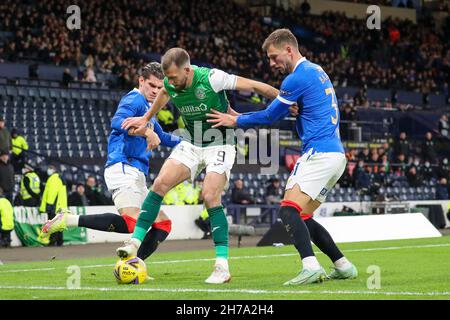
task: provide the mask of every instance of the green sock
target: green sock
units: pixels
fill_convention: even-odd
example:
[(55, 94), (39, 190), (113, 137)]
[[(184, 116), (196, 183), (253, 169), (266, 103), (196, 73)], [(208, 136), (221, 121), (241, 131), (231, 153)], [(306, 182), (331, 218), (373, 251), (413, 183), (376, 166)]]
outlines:
[(215, 246), (216, 256), (217, 258), (221, 258), (228, 259), (228, 222), (225, 215), (224, 209), (222, 206), (218, 206), (218, 207), (207, 209), (210, 218), (211, 230), (212, 235)]
[(160, 210), (161, 205), (163, 197), (152, 191), (150, 191), (145, 200), (141, 208), (141, 212), (138, 219), (136, 223), (135, 229), (133, 233), (132, 238), (136, 238), (142, 242), (144, 239), (149, 229), (155, 220)]

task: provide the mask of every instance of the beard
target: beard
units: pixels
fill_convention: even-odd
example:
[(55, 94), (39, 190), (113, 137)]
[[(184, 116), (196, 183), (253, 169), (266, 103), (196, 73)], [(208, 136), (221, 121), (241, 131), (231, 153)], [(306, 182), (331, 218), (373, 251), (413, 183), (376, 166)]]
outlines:
[(185, 89), (187, 85), (187, 80), (188, 78), (186, 77), (183, 82), (179, 85), (174, 85), (174, 87), (176, 91), (180, 91)]

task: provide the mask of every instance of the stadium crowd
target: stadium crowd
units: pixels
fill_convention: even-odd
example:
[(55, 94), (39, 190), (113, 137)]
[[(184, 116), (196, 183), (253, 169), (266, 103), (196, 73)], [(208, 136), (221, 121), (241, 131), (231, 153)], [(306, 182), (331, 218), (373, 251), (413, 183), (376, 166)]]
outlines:
[(100, 0), (79, 2), (82, 14), (82, 29), (67, 32), (66, 23), (68, 3), (52, 0), (27, 5), (27, 1), (0, 4), (0, 31), (12, 32), (0, 54), (0, 59), (7, 61), (34, 59), (48, 63), (77, 66), (80, 71), (78, 78), (85, 81), (96, 81), (95, 72), (117, 74), (119, 87), (128, 88), (133, 82), (137, 66), (157, 56), (172, 46), (185, 47), (196, 61), (210, 64), (232, 72), (278, 85), (280, 78), (274, 77), (267, 64), (260, 47), (266, 35), (270, 33), (281, 19), (286, 27), (303, 31), (301, 51), (307, 58), (322, 65), (336, 85), (343, 86), (355, 85), (382, 88), (399, 88), (424, 92), (442, 92), (448, 94), (448, 75), (450, 68), (450, 59), (448, 18), (442, 29), (435, 27), (433, 19), (427, 18), (419, 26), (407, 20), (385, 20), (381, 31), (368, 30), (365, 24), (358, 20), (346, 18), (344, 14), (327, 12), (319, 17), (274, 7), (271, 12), (271, 18), (261, 16), (231, 1), (218, 0), (189, 2), (174, 0), (164, 2), (154, 1), (121, 0), (114, 3)]

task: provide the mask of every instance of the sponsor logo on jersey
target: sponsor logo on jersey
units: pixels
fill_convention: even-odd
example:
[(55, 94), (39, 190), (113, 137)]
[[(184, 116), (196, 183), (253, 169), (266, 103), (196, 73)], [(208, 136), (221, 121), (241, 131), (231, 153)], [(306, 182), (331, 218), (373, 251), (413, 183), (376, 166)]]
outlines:
[(328, 191), (329, 190), (325, 188), (324, 187), (320, 193), (321, 195), (325, 195)]
[(206, 98), (206, 92), (204, 88), (198, 87), (200, 88), (196, 88), (194, 92), (196, 97), (198, 98), (196, 99), (202, 100)]
[(179, 108), (179, 111), (184, 114), (188, 113), (203, 112), (207, 111), (208, 108), (206, 104), (203, 103), (198, 106), (191, 105), (183, 106)]
[(289, 92), (284, 90), (280, 90), (280, 91), (279, 95), (282, 96), (286, 96), (292, 94)]

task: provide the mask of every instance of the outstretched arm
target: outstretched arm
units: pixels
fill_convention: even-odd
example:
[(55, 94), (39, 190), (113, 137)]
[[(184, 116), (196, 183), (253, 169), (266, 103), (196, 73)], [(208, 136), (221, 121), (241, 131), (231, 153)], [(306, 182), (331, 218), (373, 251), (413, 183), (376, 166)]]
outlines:
[(279, 93), (279, 90), (265, 83), (249, 79), (243, 77), (237, 76), (236, 84), (235, 89), (238, 90), (254, 92), (263, 96), (271, 100), (275, 99)]
[(206, 121), (210, 123), (214, 123), (213, 128), (219, 127), (220, 126), (233, 127), (237, 126), (243, 128), (254, 127), (252, 126), (270, 125), (282, 119), (287, 116), (290, 112), (290, 105), (284, 103), (277, 99), (276, 99), (265, 109), (260, 111), (247, 113), (238, 116), (222, 113), (215, 110), (211, 111), (214, 112), (206, 115), (210, 118)]

